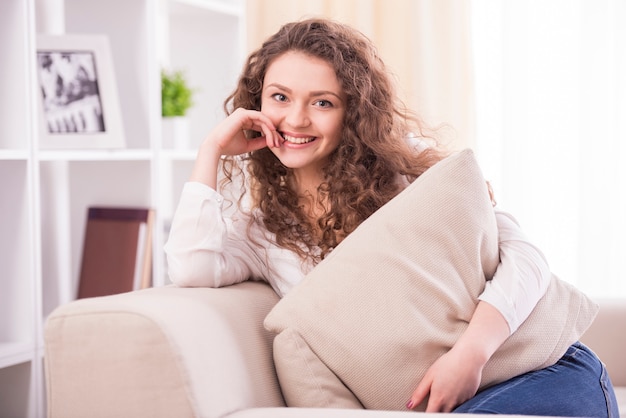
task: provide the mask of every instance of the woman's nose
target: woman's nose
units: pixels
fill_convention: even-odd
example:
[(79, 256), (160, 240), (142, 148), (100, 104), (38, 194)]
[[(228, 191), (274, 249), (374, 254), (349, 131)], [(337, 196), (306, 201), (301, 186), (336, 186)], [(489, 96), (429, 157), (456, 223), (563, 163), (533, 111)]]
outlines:
[(290, 107), (285, 118), (288, 125), (296, 128), (309, 126), (310, 122), (309, 116), (306, 107), (301, 105), (295, 105)]

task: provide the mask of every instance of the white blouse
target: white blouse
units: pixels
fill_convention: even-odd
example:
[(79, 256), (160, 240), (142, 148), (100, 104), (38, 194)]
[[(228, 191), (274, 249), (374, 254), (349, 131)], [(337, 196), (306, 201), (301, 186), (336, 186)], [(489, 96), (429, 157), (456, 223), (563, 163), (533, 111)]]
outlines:
[[(304, 263), (293, 251), (277, 246), (265, 228), (257, 223), (253, 223), (248, 236), (249, 215), (237, 211), (228, 217), (224, 213), (224, 197), (209, 186), (196, 182), (186, 182), (172, 222), (169, 238), (164, 248), (167, 256), (169, 277), (173, 283), (182, 287), (222, 287), (250, 279), (267, 281), (280, 296), (284, 296), (294, 286), (300, 282), (313, 266), (309, 263)], [(494, 306), (505, 317), (512, 334), (528, 316), (547, 289), (551, 275), (546, 259), (539, 249), (529, 242), (512, 216), (500, 210), (495, 210), (499, 236), (500, 263), (492, 280), (488, 281), (480, 299)]]

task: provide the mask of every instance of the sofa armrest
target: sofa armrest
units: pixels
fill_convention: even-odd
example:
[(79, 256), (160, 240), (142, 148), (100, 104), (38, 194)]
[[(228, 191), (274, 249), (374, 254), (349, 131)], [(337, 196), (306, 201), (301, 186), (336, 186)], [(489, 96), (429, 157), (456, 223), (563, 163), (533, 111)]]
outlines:
[(78, 300), (57, 308), (45, 323), (45, 366), (49, 417), (106, 417), (121, 416), (148, 417), (223, 416), (233, 411), (251, 407), (284, 406), (273, 364), (271, 350), (272, 336), (264, 330), (261, 322), (279, 298), (268, 285), (256, 282), (245, 282), (237, 285), (218, 289), (163, 287), (104, 297)]
[(601, 299), (597, 301), (600, 307), (598, 314), (591, 326), (585, 333), (581, 339), (582, 342), (593, 350), (606, 365), (610, 377), (614, 386), (618, 387), (626, 387), (626, 368), (624, 364), (624, 354), (626, 351), (626, 335), (623, 331), (623, 325), (626, 324), (626, 299)]

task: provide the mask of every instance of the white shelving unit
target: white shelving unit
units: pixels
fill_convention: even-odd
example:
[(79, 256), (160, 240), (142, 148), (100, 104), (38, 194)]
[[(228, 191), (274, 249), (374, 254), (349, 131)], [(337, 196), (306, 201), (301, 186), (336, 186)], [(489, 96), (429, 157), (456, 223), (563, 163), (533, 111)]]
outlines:
[[(245, 35), (245, 0), (1, 0), (0, 5), (0, 54), (3, 62), (0, 69), (0, 242), (0, 417), (42, 417), (46, 416), (42, 330), (47, 316), (58, 306), (75, 299), (87, 207), (94, 205), (149, 206), (156, 208), (153, 277), (155, 285), (167, 284), (163, 245), (172, 212), (183, 184), (190, 172), (196, 147), (209, 130), (223, 117), (222, 102), (234, 86), (242, 64)], [(48, 31), (50, 18), (57, 18), (55, 31), (76, 34), (106, 34), (110, 42), (127, 147), (122, 150), (45, 150), (39, 148), (38, 117), (39, 101), (35, 58), (37, 33)], [(165, 149), (161, 146), (160, 71), (161, 67), (184, 70), (196, 92), (194, 108), (190, 112), (190, 150)]]

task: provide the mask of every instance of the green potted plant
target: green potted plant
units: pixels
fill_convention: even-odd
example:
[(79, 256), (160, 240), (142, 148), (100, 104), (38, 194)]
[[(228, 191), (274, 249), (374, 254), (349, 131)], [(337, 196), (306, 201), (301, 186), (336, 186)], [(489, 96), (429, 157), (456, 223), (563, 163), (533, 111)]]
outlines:
[(162, 134), (164, 147), (183, 148), (188, 148), (189, 138), (189, 120), (187, 114), (188, 109), (193, 105), (193, 91), (189, 86), (184, 72), (180, 70), (174, 71), (169, 71), (161, 70), (161, 77), (162, 118), (163, 124)]

